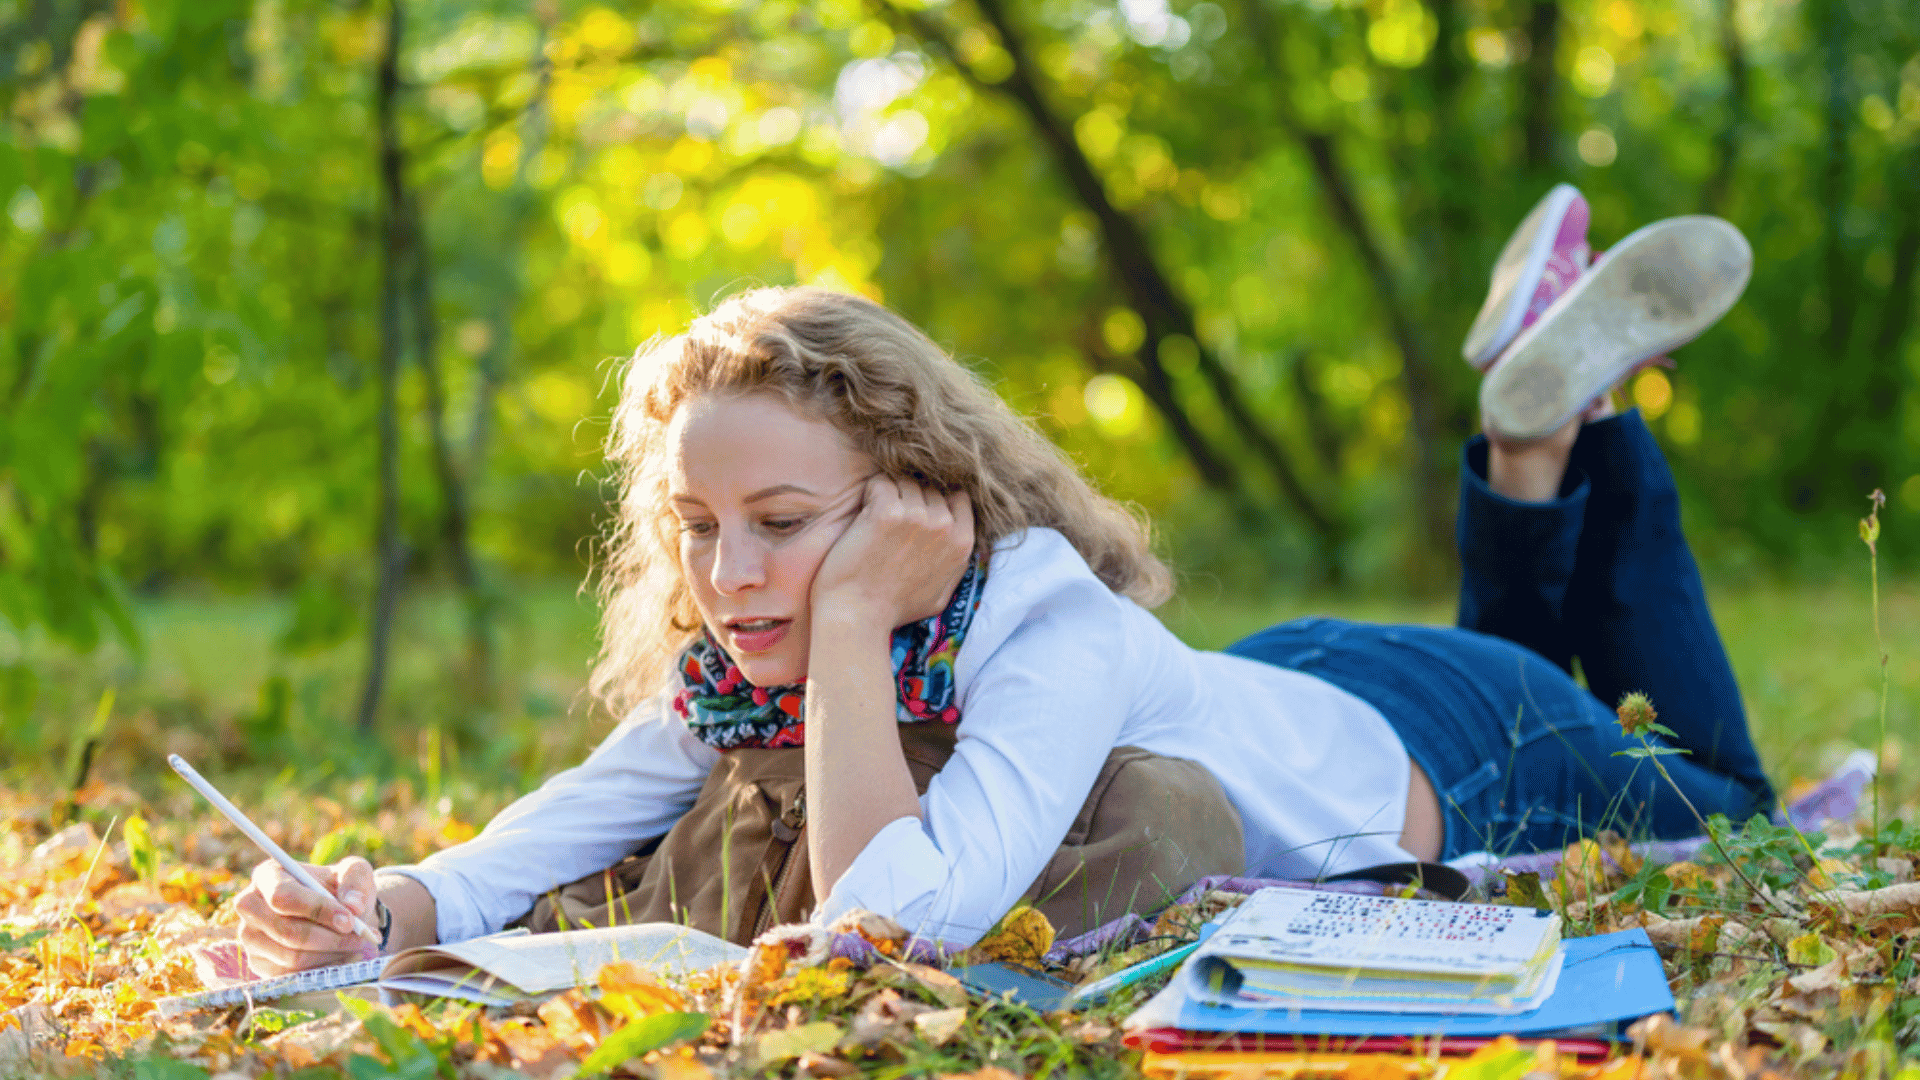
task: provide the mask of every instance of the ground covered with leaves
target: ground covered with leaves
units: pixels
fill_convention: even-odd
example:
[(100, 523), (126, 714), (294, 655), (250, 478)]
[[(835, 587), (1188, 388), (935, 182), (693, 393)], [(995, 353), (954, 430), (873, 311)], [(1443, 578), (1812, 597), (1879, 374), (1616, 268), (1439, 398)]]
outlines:
[[(837, 958), (804, 933), (761, 948), (741, 966), (663, 982), (628, 964), (609, 965), (580, 987), (534, 1006), (484, 1010), (449, 1001), (389, 1008), (340, 997), (162, 1018), (154, 1000), (199, 989), (191, 947), (232, 935), (228, 903), (259, 856), (217, 817), (186, 814), (148, 824), (133, 792), (98, 783), (63, 801), (5, 796), (0, 844), (0, 1072), (11, 1075), (121, 1075), (151, 1080), (246, 1076), (355, 1077), (631, 1076), (696, 1080), (711, 1076), (970, 1077), (987, 1080), (1043, 1075), (1137, 1077), (1154, 1062), (1122, 1044), (1121, 1021), (1158, 983), (1147, 983), (1093, 1009), (1043, 1016), (1010, 1001), (973, 995), (945, 971), (905, 960), (898, 928), (876, 916), (850, 924), (882, 954), (870, 965)], [(1615, 1062), (1573, 1067), (1539, 1046), (1496, 1045), (1471, 1058), (1381, 1067), (1380, 1076), (1477, 1078), (1894, 1076), (1920, 1080), (1920, 986), (1914, 950), (1920, 935), (1920, 829), (1891, 821), (1831, 823), (1824, 834), (1754, 823), (1724, 830), (1694, 860), (1658, 864), (1611, 835), (1571, 847), (1555, 872), (1505, 879), (1500, 898), (1560, 909), (1573, 936), (1643, 926), (1662, 949), (1680, 1009), (1678, 1021), (1643, 1024)], [(474, 828), (396, 782), (375, 793), (370, 820), (320, 798), (267, 827), (288, 850), (333, 858), (373, 834), (383, 838), (382, 862), (415, 858), (468, 837)], [(1074, 959), (1055, 973), (1083, 981), (1176, 945), (1239, 897), (1215, 892), (1162, 915), (1149, 942)], [(981, 954), (1035, 964), (1054, 938), (1037, 913), (1027, 912), (977, 949)]]

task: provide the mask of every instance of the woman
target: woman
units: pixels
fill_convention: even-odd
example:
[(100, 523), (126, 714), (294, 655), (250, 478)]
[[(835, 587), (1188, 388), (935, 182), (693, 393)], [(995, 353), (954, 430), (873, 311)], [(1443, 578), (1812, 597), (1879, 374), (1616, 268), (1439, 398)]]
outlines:
[[(314, 872), (340, 902), (303, 890), (268, 861), (236, 903), (253, 967), (266, 974), (361, 956), (340, 904), (382, 926), (386, 951), (489, 933), (517, 920), (554, 926), (556, 889), (583, 876), (615, 912), (628, 887), (679, 916), (691, 888), (710, 888), (744, 795), (769, 791), (736, 762), (784, 761), (804, 827), (802, 891), (824, 918), (866, 908), (954, 945), (971, 941), (1038, 884), (1105, 797), (1121, 749), (1192, 771), (1155, 789), (1189, 810), (1127, 808), (1141, 834), (1199, 847), (1232, 832), (1229, 862), (1188, 859), (1157, 897), (1217, 869), (1299, 879), (1408, 860), (1555, 846), (1599, 825), (1667, 837), (1697, 828), (1677, 794), (1629, 758), (1607, 706), (1627, 689), (1650, 692), (1683, 750), (1669, 770), (1702, 813), (1761, 813), (1773, 800), (1679, 526), (1672, 479), (1638, 415), (1610, 416), (1608, 390), (1635, 368), (1715, 322), (1744, 288), (1750, 254), (1725, 222), (1683, 218), (1642, 229), (1589, 270), (1584, 255), (1585, 203), (1557, 188), (1509, 242), (1469, 351), (1497, 356), (1482, 394), (1488, 435), (1468, 445), (1462, 476), (1460, 628), (1398, 627), (1311, 618), (1272, 628), (1217, 654), (1189, 650), (1148, 613), (1171, 589), (1138, 521), (1093, 491), (1058, 451), (920, 332), (874, 303), (813, 289), (760, 290), (729, 300), (681, 335), (642, 348), (627, 371), (609, 445), (623, 492), (604, 585), (603, 651), (591, 685), (623, 722), (588, 759), (502, 812), (477, 838), (411, 866), (374, 870), (357, 857)], [(718, 933), (752, 933), (721, 897)], [(945, 738), (931, 769), (915, 747)], [(1578, 655), (1592, 694), (1567, 674)], [(755, 886), (787, 892), (780, 871)]]

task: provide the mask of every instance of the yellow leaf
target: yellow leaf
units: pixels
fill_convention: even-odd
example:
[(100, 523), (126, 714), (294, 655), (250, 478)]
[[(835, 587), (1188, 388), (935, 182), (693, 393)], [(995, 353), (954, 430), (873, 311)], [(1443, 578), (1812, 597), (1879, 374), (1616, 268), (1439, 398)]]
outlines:
[(850, 977), (846, 970), (837, 971), (819, 967), (802, 968), (790, 977), (771, 985), (769, 1003), (775, 1006), (827, 1001), (844, 997), (849, 989)]
[(1669, 864), (1663, 868), (1664, 874), (1675, 889), (1684, 890), (1695, 890), (1711, 884), (1703, 868), (1692, 862), (1682, 861)]
[(844, 1030), (838, 1025), (826, 1020), (763, 1033), (755, 1039), (750, 1055), (755, 1072), (776, 1065), (806, 1053), (825, 1053), (833, 1049), (844, 1035)]
[(1790, 963), (1819, 968), (1837, 958), (1837, 954), (1817, 932), (1809, 932), (1791, 940), (1787, 946), (1787, 958)]
[(1043, 913), (1034, 908), (1023, 905), (1009, 912), (994, 932), (972, 947), (967, 954), (971, 963), (1008, 962), (1032, 966), (1040, 964), (1044, 956), (1052, 947), (1056, 932)]
[(602, 966), (596, 976), (596, 982), (603, 993), (598, 1002), (603, 1007), (630, 1022), (661, 1013), (689, 1011), (684, 997), (676, 991), (659, 983), (648, 973), (631, 962), (617, 961)]
[(1566, 848), (1556, 879), (1556, 887), (1563, 902), (1568, 904), (1588, 899), (1591, 893), (1605, 888), (1606, 871), (1602, 848), (1591, 839), (1582, 839)]

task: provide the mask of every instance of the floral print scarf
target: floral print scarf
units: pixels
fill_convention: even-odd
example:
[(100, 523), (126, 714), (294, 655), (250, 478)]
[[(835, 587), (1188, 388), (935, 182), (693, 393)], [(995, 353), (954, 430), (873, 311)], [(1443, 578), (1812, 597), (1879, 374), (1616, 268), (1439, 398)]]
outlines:
[[(717, 749), (798, 747), (804, 744), (804, 682), (768, 688), (751, 685), (709, 631), (704, 630), (680, 656), (679, 669), (682, 685), (672, 704), (696, 736)], [(897, 716), (900, 723), (938, 722), (958, 723), (954, 661), (982, 597), (986, 575), (985, 567), (976, 555), (963, 576), (947, 608), (938, 616), (894, 629), (891, 638), (891, 656), (897, 691)]]

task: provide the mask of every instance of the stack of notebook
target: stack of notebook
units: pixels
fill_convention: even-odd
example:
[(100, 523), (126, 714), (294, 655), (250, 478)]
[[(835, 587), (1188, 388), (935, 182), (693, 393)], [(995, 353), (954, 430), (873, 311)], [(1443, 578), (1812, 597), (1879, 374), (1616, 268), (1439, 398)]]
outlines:
[(1658, 955), (1642, 930), (1562, 941), (1558, 916), (1524, 907), (1455, 903), (1289, 889), (1266, 889), (1255, 893), (1214, 927), (1166, 988), (1126, 1020), (1128, 1044), (1150, 1051), (1144, 1064), (1152, 1075), (1164, 1066), (1196, 1071), (1201, 1053), (1213, 1067), (1229, 1064), (1220, 1054), (1267, 1054), (1286, 1051), (1429, 1046), (1465, 1049), (1498, 1035), (1583, 1040), (1588, 1052), (1600, 1052), (1627, 1022), (1674, 1007)]
[(1230, 1006), (1409, 1013), (1515, 1014), (1536, 1008), (1550, 995), (1561, 968), (1559, 916), (1526, 907), (1455, 903), (1291, 889), (1267, 889), (1252, 895), (1195, 954), (1188, 975), (1195, 999)]

